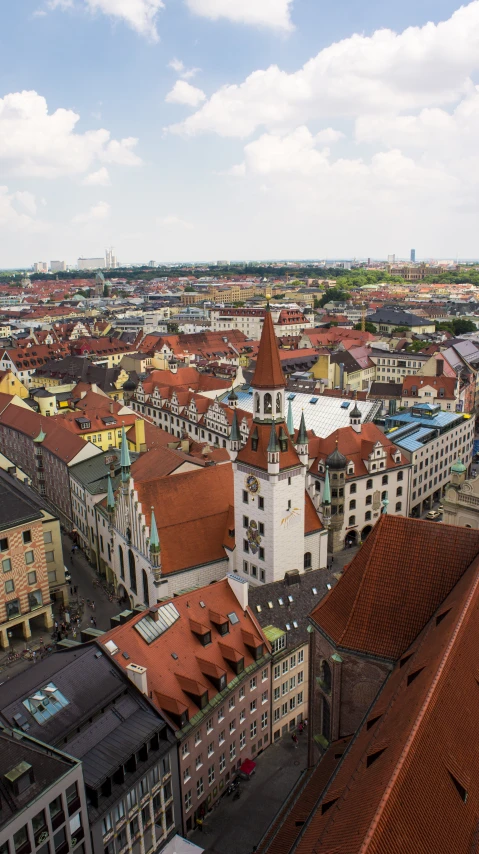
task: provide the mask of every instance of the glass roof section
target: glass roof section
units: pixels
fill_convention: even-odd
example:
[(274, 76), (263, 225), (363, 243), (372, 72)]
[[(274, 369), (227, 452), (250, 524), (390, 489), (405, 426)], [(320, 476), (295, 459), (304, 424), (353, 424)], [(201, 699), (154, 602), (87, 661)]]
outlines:
[(180, 615), (176, 608), (171, 602), (159, 607), (156, 612), (157, 620), (153, 619), (150, 615), (145, 616), (135, 624), (134, 628), (149, 645), (159, 637), (179, 619)]
[(23, 701), (23, 704), (32, 715), (37, 722), (42, 725), (46, 723), (63, 708), (70, 704), (69, 702), (52, 682), (40, 690), (39, 690), (32, 696)]

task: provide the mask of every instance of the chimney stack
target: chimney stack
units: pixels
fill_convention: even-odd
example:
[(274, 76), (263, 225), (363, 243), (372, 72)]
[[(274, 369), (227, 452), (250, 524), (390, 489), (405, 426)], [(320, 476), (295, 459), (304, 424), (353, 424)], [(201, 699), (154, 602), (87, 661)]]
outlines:
[(129, 678), (144, 695), (147, 695), (147, 668), (131, 663), (126, 666), (126, 671)]

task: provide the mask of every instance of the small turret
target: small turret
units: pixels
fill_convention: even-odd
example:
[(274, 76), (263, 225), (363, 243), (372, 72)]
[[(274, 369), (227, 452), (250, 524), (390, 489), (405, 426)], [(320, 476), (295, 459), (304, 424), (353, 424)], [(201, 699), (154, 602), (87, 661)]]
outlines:
[(241, 436), (238, 423), (237, 414), (236, 409), (233, 414), (233, 419), (230, 433), (229, 437), (229, 441), (230, 447), (229, 446), (230, 455), (233, 460), (236, 459), (237, 453), (239, 452), (241, 445)]
[(274, 474), (279, 473), (279, 466), (280, 446), (277, 435), (274, 421), (271, 425), (271, 429), (269, 441), (267, 449), (268, 465), (268, 472)]
[(361, 434), (361, 422), (362, 416), (357, 404), (357, 401), (355, 401), (355, 405), (353, 409), (350, 414), (350, 425), (354, 431)]
[(233, 409), (236, 409), (238, 405), (238, 397), (233, 387), (232, 387), (227, 399), (229, 407)]
[(111, 474), (108, 476), (107, 493), (107, 510), (111, 517), (113, 516), (115, 509), (115, 499), (113, 491)]
[(329, 472), (329, 468), (330, 467), (326, 466), (326, 470), (324, 486), (323, 495), (321, 506), (321, 512), (323, 523), (325, 527), (329, 526), (331, 519), (331, 494)]
[(127, 494), (128, 490), (128, 484), (130, 479), (131, 467), (131, 463), (127, 440), (126, 436), (125, 427), (122, 427), (121, 448), (121, 455), (120, 460), (122, 489), (124, 494)]
[(294, 425), (292, 409), (292, 403), (290, 398), (289, 400), (288, 407), (287, 424), (287, 428), (290, 435), (292, 437), (294, 433)]
[(458, 487), (462, 485), (465, 482), (467, 473), (467, 468), (460, 458), (451, 466), (451, 485)]
[(296, 442), (296, 450), (303, 464), (306, 465), (308, 464), (309, 452), (309, 447), (307, 435), (305, 421), (304, 412), (303, 410), (301, 417), (300, 425)]
[(160, 567), (160, 553), (161, 552), (159, 536), (154, 512), (154, 508), (152, 505), (151, 510), (150, 533), (150, 541), (149, 546), (151, 563), (153, 567)]

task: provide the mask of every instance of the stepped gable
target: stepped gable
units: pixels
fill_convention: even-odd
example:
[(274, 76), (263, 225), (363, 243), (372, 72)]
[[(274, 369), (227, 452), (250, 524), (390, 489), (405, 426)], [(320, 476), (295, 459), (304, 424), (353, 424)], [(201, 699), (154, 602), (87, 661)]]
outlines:
[(287, 386), (281, 365), (278, 346), (271, 314), (268, 303), (268, 310), (266, 311), (254, 375), (251, 384), (253, 388), (270, 390), (268, 389), (283, 388)]
[(382, 515), (367, 540), (346, 570), (339, 582), (312, 613), (311, 617), (320, 630), (338, 647), (381, 657), (396, 661), (414, 640), (443, 600), (450, 592), (479, 552), (479, 531), (397, 516)]

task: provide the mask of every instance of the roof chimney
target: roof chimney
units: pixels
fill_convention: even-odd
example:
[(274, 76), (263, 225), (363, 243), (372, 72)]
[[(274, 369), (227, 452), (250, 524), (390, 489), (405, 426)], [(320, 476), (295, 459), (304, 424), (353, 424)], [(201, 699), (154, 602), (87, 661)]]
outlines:
[(147, 668), (131, 663), (126, 666), (126, 671), (129, 678), (143, 694), (147, 695)]

